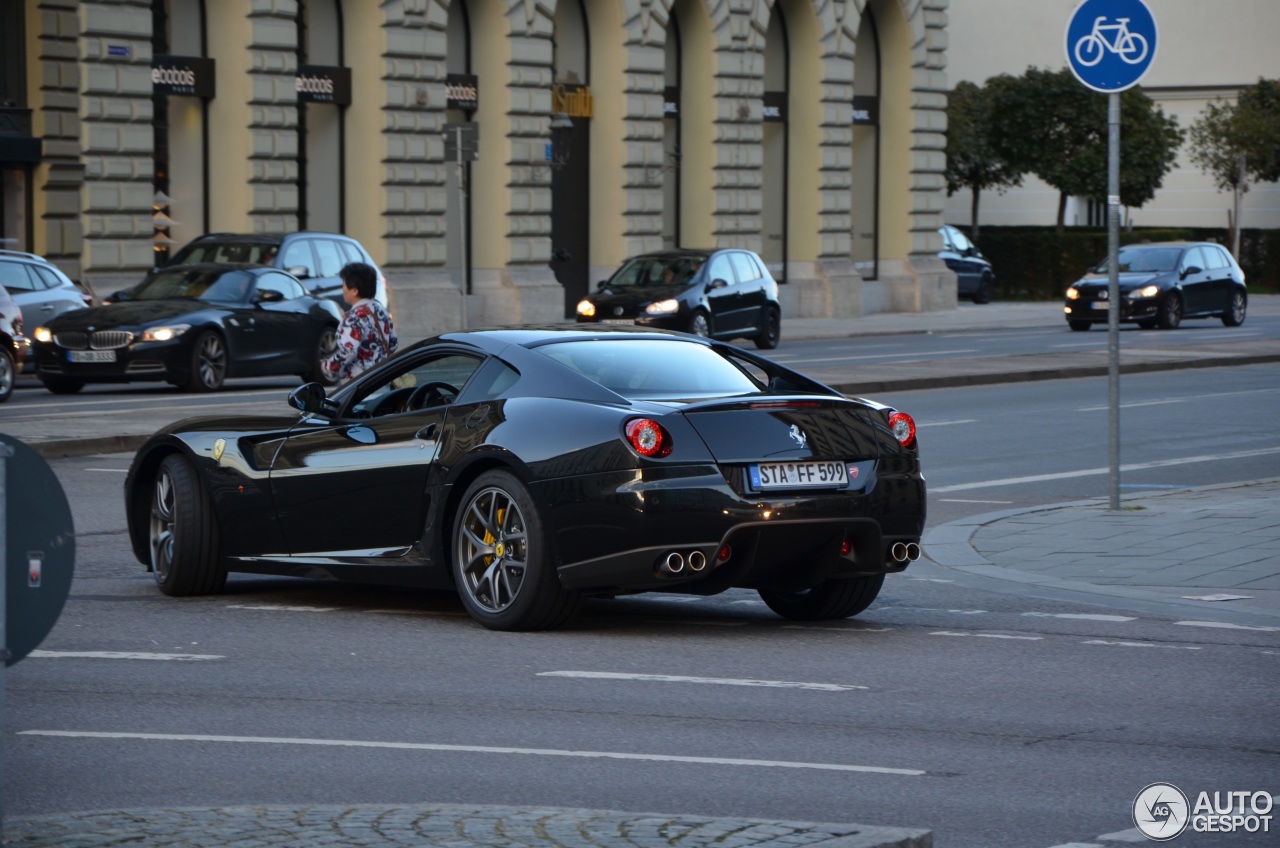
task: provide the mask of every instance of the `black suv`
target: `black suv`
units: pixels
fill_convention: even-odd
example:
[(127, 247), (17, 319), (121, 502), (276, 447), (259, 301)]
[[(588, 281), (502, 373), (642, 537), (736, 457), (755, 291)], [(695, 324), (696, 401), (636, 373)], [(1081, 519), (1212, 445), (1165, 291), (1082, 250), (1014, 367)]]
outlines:
[[(363, 262), (378, 267), (361, 244), (348, 236), (326, 232), (304, 231), (280, 235), (251, 235), (228, 233), (210, 233), (198, 237), (179, 250), (164, 266), (199, 264), (258, 264), (285, 270), (300, 280), (310, 295), (333, 301), (345, 310), (339, 270), (349, 262)], [(379, 268), (376, 298), (384, 307), (388, 305), (385, 277)], [(130, 290), (110, 295), (106, 302), (127, 300)]]

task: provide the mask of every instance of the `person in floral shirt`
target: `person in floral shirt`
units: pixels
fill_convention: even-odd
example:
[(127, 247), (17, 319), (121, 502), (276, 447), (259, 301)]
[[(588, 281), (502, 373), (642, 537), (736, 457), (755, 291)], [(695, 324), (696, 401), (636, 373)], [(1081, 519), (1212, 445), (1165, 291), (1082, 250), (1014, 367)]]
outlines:
[(323, 361), (327, 373), (341, 386), (388, 358), (398, 347), (398, 339), (390, 313), (374, 299), (377, 285), (377, 271), (370, 264), (354, 262), (343, 267), (339, 274), (343, 284), (343, 297), (349, 308), (338, 328), (335, 351)]

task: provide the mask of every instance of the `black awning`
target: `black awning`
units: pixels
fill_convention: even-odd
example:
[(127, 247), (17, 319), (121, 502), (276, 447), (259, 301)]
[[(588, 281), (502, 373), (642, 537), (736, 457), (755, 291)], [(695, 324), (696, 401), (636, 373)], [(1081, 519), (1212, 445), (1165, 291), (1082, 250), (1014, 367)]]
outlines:
[(0, 134), (0, 164), (34, 164), (42, 161), (42, 138), (13, 134)]

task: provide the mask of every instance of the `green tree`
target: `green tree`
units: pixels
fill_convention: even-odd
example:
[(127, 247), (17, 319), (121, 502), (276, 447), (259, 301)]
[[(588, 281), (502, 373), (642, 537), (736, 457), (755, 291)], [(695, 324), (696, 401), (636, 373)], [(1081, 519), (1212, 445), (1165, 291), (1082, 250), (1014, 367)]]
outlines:
[(1022, 173), (1016, 170), (996, 151), (993, 141), (996, 128), (992, 118), (992, 105), (988, 90), (969, 81), (961, 81), (948, 97), (947, 114), (946, 168), (945, 173), (948, 196), (967, 188), (971, 191), (971, 239), (976, 241), (979, 234), (979, 205), (981, 190), (996, 189), (1003, 193), (1004, 189), (1021, 184)]
[(1212, 178), (1220, 190), (1230, 190), (1233, 195), (1233, 212), (1231, 222), (1233, 253), (1239, 253), (1241, 195), (1248, 190), (1249, 182), (1272, 182), (1280, 180), (1280, 81), (1259, 79), (1258, 83), (1242, 90), (1236, 103), (1219, 100), (1209, 103), (1190, 129), (1191, 161)]
[[(1058, 230), (1063, 230), (1067, 197), (1072, 196), (1105, 199), (1107, 192), (1108, 150), (1108, 97), (1083, 86), (1066, 68), (1054, 72), (1030, 67), (1021, 78), (1004, 75), (990, 80), (997, 131), (992, 139), (998, 152), (1018, 170), (1032, 173), (1059, 191)], [(1173, 165), (1184, 135), (1175, 118), (1167, 115), (1136, 87), (1120, 94), (1120, 200), (1124, 206), (1139, 207), (1150, 201)]]

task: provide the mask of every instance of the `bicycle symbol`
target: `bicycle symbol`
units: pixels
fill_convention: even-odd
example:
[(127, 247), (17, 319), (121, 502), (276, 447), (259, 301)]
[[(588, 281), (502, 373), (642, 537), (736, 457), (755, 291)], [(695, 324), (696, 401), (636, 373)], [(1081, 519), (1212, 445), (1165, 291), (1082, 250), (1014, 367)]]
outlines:
[[(1084, 67), (1091, 67), (1099, 63), (1107, 52), (1117, 53), (1121, 60), (1129, 64), (1139, 64), (1147, 55), (1149, 46), (1146, 38), (1138, 33), (1130, 33), (1128, 25), (1130, 18), (1117, 18), (1118, 24), (1103, 24), (1108, 19), (1103, 15), (1095, 20), (1092, 32), (1080, 38), (1075, 44), (1074, 51), (1076, 60)], [(1113, 33), (1110, 41), (1105, 33)]]

